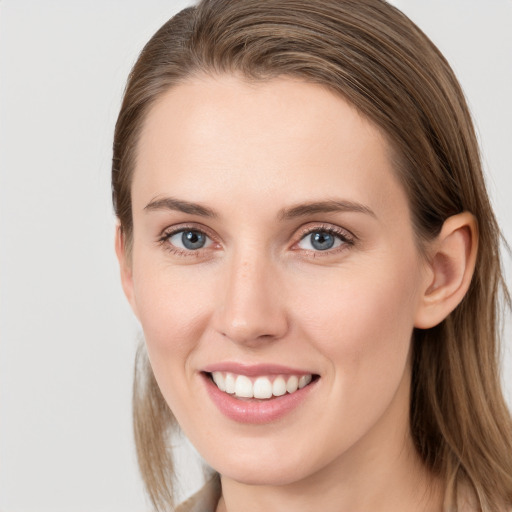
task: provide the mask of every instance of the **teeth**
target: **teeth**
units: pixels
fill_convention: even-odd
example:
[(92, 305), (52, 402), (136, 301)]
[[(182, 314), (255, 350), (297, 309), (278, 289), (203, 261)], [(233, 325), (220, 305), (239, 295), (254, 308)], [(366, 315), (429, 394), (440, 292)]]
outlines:
[(253, 386), (251, 381), (247, 376), (240, 375), (236, 378), (235, 391), (235, 395), (239, 397), (248, 398), (253, 398)]
[(211, 375), (215, 383), (220, 390), (225, 392), (226, 390), (226, 385), (224, 375), (220, 372), (215, 372)]
[(269, 379), (262, 377), (258, 377), (254, 383), (253, 388), (253, 393), (255, 398), (262, 399), (266, 399), (271, 397), (273, 393), (273, 386)]
[(286, 387), (286, 383), (283, 377), (277, 377), (274, 381), (272, 385), (272, 394), (275, 396), (282, 396), (282, 395), (286, 394), (287, 389)]
[(312, 376), (310, 375), (304, 375), (299, 378), (298, 385), (299, 389), (301, 389), (311, 382), (312, 378)]
[(287, 393), (293, 393), (309, 384), (312, 380), (312, 374), (299, 376), (291, 375), (287, 379), (283, 376), (277, 376), (272, 382), (271, 378), (263, 376), (258, 377), (253, 381), (248, 377), (244, 375), (236, 375), (231, 373), (213, 372), (212, 377), (213, 381), (221, 391), (243, 398), (269, 399), (273, 396), (277, 397), (285, 395)]
[(288, 380), (286, 384), (286, 389), (288, 393), (292, 393), (298, 390), (298, 377), (294, 376), (291, 376)]
[[(235, 393), (235, 379), (233, 375), (233, 374), (228, 373), (227, 375), (226, 373), (225, 384), (225, 392), (229, 394), (231, 394)], [(217, 373), (219, 372), (215, 372), (213, 373)]]

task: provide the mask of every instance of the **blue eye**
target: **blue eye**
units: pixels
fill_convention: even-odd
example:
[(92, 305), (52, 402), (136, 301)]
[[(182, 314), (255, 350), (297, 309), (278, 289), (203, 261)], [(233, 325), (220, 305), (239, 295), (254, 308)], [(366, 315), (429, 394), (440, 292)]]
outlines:
[(326, 251), (341, 246), (345, 241), (340, 235), (324, 230), (317, 230), (309, 233), (301, 239), (298, 245), (301, 249), (319, 251)]
[(167, 238), (170, 243), (177, 248), (192, 251), (201, 249), (209, 246), (213, 241), (205, 234), (200, 231), (188, 229), (190, 230), (183, 230), (176, 232)]

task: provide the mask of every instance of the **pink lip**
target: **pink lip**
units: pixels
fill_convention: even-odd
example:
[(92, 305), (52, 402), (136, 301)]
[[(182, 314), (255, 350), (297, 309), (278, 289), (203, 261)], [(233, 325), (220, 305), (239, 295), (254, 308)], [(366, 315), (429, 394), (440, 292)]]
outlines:
[(202, 371), (209, 373), (216, 372), (214, 371), (228, 372), (240, 375), (245, 375), (251, 377), (265, 375), (295, 375), (300, 376), (309, 374), (313, 374), (313, 372), (303, 370), (280, 365), (270, 364), (261, 364), (249, 365), (233, 362), (222, 362), (209, 365), (203, 368)]
[[(263, 424), (277, 421), (300, 406), (308, 396), (316, 387), (318, 380), (313, 380), (313, 382), (291, 394), (288, 394), (266, 400), (246, 399), (242, 400), (221, 391), (212, 381), (208, 375), (204, 373), (201, 374), (208, 393), (212, 401), (225, 416), (237, 422), (247, 424)], [(260, 371), (259, 375), (269, 375), (268, 367), (265, 367), (266, 373)], [(215, 371), (230, 371), (237, 373), (231, 365), (231, 370), (212, 370)], [(240, 371), (239, 373), (247, 374)]]

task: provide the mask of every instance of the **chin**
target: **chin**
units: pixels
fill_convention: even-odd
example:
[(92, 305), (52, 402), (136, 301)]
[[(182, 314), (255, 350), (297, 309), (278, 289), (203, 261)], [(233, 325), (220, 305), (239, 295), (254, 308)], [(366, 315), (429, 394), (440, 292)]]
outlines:
[(232, 449), (229, 458), (223, 457), (215, 457), (209, 462), (212, 468), (225, 477), (246, 485), (265, 486), (284, 486), (296, 483), (309, 476), (317, 470), (316, 465), (303, 454), (295, 453), (288, 448), (285, 453), (275, 450), (268, 446), (268, 451), (262, 450), (256, 450), (251, 453), (247, 451)]
[(304, 479), (307, 475), (301, 473), (295, 468), (284, 468), (281, 466), (275, 466), (272, 468), (262, 467), (255, 464), (251, 467), (226, 467), (226, 471), (218, 471), (221, 475), (244, 485), (261, 486), (284, 486), (292, 484)]

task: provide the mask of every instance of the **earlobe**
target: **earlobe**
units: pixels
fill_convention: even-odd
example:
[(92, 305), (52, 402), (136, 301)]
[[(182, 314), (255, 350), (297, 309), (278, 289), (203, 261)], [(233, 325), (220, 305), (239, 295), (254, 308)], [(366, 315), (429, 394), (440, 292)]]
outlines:
[(425, 281), (415, 319), (415, 327), (423, 329), (434, 327), (447, 317), (463, 299), (470, 285), (475, 266), (478, 244), (478, 232), (476, 218), (467, 211), (448, 218), (444, 223), (441, 231), (437, 238), (433, 241), (430, 248), (428, 277)]
[(134, 291), (131, 256), (126, 246), (126, 238), (120, 224), (116, 225), (115, 242), (115, 250), (119, 264), (121, 281), (124, 293), (135, 315), (138, 319), (138, 314), (134, 297)]

